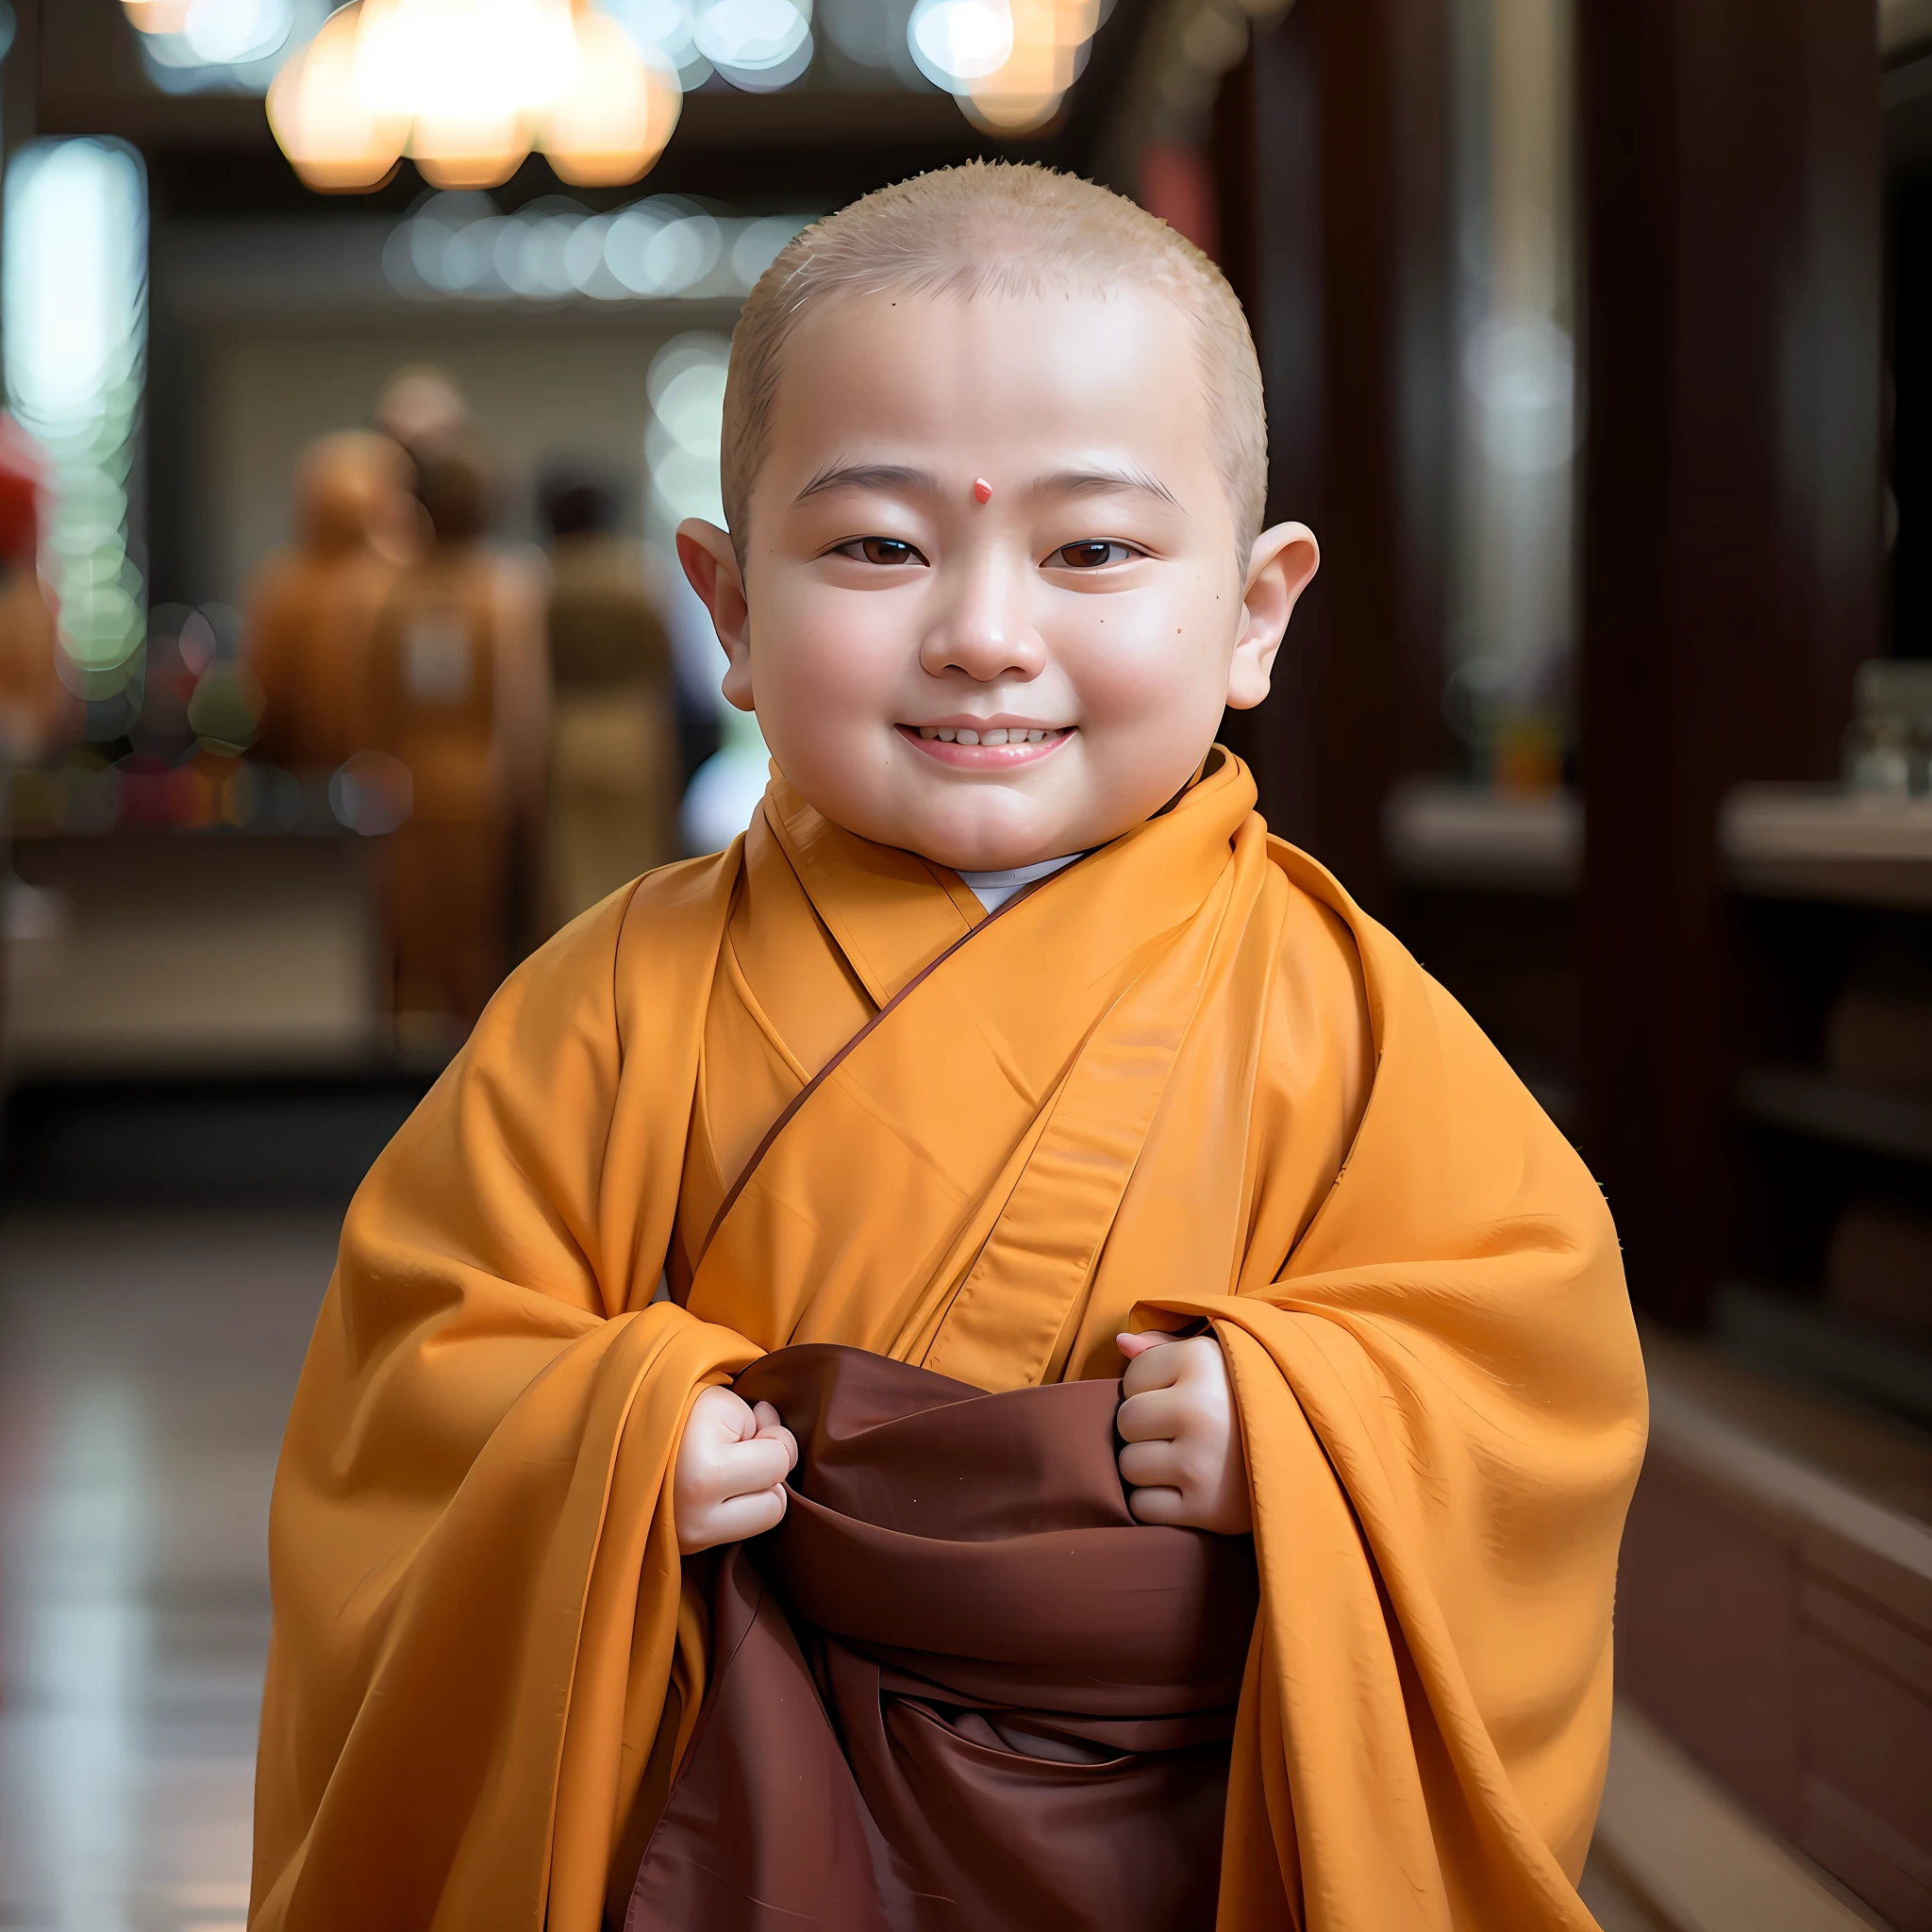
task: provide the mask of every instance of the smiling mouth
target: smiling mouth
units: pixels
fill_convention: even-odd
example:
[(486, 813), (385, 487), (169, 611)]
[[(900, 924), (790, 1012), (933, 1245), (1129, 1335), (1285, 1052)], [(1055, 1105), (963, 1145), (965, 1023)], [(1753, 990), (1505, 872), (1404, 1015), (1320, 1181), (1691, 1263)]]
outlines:
[(963, 772), (1007, 772), (1049, 756), (1073, 736), (1074, 727), (1001, 726), (968, 727), (899, 724), (897, 728), (903, 738), (940, 763)]
[(1071, 727), (1049, 728), (1041, 727), (991, 727), (977, 731), (960, 727), (917, 726), (900, 728), (916, 730), (922, 741), (968, 745), (1000, 746), (1023, 743), (1039, 744), (1046, 741), (1064, 738)]

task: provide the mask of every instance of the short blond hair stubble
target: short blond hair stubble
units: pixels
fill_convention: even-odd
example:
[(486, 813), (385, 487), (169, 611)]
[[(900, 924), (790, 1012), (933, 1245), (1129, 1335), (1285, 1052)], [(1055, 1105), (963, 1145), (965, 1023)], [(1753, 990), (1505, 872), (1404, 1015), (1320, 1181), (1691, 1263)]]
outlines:
[(1224, 276), (1208, 258), (1159, 219), (1108, 189), (1036, 164), (973, 161), (879, 189), (806, 228), (784, 248), (752, 289), (734, 332), (724, 406), (721, 459), (723, 504), (741, 564), (753, 483), (768, 444), (786, 339), (808, 312), (833, 297), (896, 291), (973, 297), (1075, 290), (1104, 293), (1124, 284), (1153, 290), (1173, 300), (1196, 329), (1206, 401), (1236, 524), (1239, 565), (1242, 575), (1265, 511), (1267, 436), (1260, 372), (1246, 318)]

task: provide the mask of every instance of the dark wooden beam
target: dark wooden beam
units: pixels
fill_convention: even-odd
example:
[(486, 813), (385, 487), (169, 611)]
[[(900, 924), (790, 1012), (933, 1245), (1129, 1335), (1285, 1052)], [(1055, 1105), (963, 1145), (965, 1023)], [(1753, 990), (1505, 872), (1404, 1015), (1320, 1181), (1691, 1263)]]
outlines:
[(1585, 1145), (1618, 1219), (1637, 1297), (1667, 1320), (1701, 1322), (1720, 1269), (1731, 1192), (1724, 1125), (1731, 1000), (1715, 831), (1718, 802), (1740, 780), (1828, 776), (1836, 768), (1853, 667), (1876, 649), (1879, 580), (1880, 271), (1879, 79), (1874, 8), (1842, 0), (1580, 0), (1586, 395), (1581, 765), (1588, 823), (1582, 937)]
[(1323, 542), (1324, 567), (1292, 623), (1271, 699), (1256, 713), (1229, 715), (1229, 738), (1256, 768), (1270, 824), (1329, 863), (1370, 908), (1386, 912), (1391, 898), (1380, 835), (1381, 806), (1396, 778), (1437, 760), (1440, 745), (1450, 388), (1448, 70), (1444, 8), (1429, 0), (1302, 0), (1226, 80), (1217, 131), (1217, 175), (1224, 194), (1226, 261), (1254, 323), (1271, 415), (1270, 517), (1307, 521)]

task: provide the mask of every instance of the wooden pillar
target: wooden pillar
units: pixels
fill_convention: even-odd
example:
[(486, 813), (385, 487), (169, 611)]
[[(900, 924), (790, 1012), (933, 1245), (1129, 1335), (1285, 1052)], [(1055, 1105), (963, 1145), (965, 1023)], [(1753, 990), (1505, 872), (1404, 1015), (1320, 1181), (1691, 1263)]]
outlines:
[(1380, 835), (1381, 804), (1398, 776), (1435, 760), (1440, 739), (1450, 384), (1447, 15), (1441, 0), (1301, 0), (1226, 79), (1216, 131), (1226, 267), (1251, 314), (1267, 390), (1271, 443), (1269, 518), (1307, 522), (1323, 543), (1323, 570), (1293, 621), (1270, 700), (1256, 713), (1229, 716), (1229, 739), (1256, 767), (1270, 824), (1328, 863), (1371, 909), (1387, 910), (1390, 891)]
[(1582, 958), (1586, 1148), (1617, 1216), (1638, 1299), (1670, 1321), (1699, 1323), (1723, 1267), (1729, 1013), (1715, 817), (1725, 791), (1743, 779), (1828, 776), (1836, 768), (1853, 667), (1876, 648), (1879, 575), (1880, 275), (1879, 102), (1875, 8), (1865, 0), (1578, 0), (1586, 303), (1581, 765), (1587, 821)]

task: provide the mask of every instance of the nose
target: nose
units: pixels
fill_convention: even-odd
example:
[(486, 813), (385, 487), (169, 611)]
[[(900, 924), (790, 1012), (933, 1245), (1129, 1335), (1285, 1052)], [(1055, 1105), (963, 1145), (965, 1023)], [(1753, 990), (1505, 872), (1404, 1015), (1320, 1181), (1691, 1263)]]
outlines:
[(1008, 678), (1027, 681), (1039, 676), (1045, 666), (1046, 649), (1028, 609), (1024, 567), (991, 550), (965, 563), (940, 585), (942, 605), (919, 651), (923, 670), (937, 677), (958, 673), (982, 684)]

